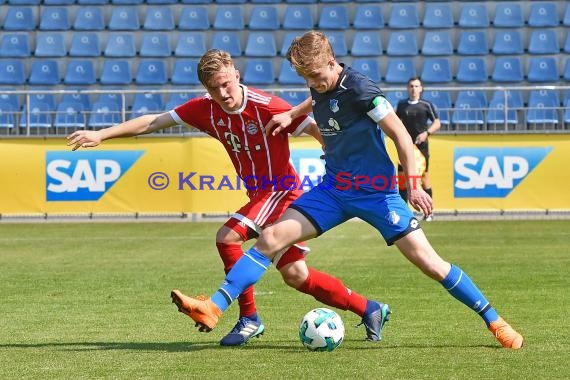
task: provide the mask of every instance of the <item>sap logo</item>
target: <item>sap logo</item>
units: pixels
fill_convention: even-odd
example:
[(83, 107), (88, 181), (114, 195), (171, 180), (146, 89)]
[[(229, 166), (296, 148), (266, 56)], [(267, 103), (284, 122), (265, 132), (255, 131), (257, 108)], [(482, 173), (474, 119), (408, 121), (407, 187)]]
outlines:
[(80, 152), (58, 151), (47, 151), (46, 156), (46, 201), (95, 201), (100, 199), (142, 155), (145, 151), (98, 151)]
[[(302, 183), (307, 179), (315, 186), (322, 181), (322, 178), (325, 173), (325, 161), (320, 158), (323, 154), (322, 149), (291, 149), (291, 161), (301, 179)], [(308, 188), (304, 189), (308, 191)]]
[(510, 193), (551, 151), (553, 147), (511, 147), (509, 148), (456, 148), (454, 152), (454, 197), (459, 198), (506, 198)]

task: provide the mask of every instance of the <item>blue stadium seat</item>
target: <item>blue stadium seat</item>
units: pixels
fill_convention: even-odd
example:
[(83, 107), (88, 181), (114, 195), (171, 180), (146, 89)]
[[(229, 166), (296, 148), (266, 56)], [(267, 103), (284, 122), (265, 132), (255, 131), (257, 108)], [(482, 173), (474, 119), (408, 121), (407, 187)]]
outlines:
[(132, 83), (132, 75), (129, 60), (116, 60), (105, 60), (103, 63), (103, 68), (101, 74), (100, 80), (101, 84), (108, 85), (124, 85)]
[(203, 32), (181, 32), (178, 34), (178, 38), (174, 54), (178, 57), (201, 57), (206, 51), (205, 36)]
[(289, 29), (296, 30), (311, 30), (315, 26), (311, 8), (306, 5), (288, 5), (285, 11), (283, 26), (285, 30)]
[(488, 79), (487, 67), (485, 59), (480, 57), (464, 57), (459, 59), (458, 68), (456, 78), (458, 82), (471, 83), (479, 83), (486, 82)]
[(302, 32), (296, 33), (298, 32), (286, 32), (283, 37), (282, 47), (281, 47), (280, 51), (280, 55), (282, 56), (286, 56), (286, 54), (294, 38), (299, 36), (303, 33)]
[(298, 75), (296, 71), (292, 66), (287, 60), (282, 60), (279, 74), (278, 79), (278, 84), (289, 85), (304, 85), (306, 82), (302, 77)]
[(139, 92), (135, 94), (132, 105), (132, 109), (143, 107), (148, 104), (155, 104), (159, 111), (164, 109), (164, 104), (163, 99), (161, 94), (159, 93), (146, 92), (146, 93)]
[(424, 83), (446, 83), (451, 82), (453, 78), (450, 61), (448, 58), (425, 58), (423, 61), (423, 66), (420, 77)]
[(449, 3), (445, 2), (446, 3), (425, 3), (425, 11), (422, 25), (425, 28), (431, 29), (432, 28), (440, 29), (445, 28), (452, 28), (454, 24), (453, 12)]
[(177, 92), (171, 94), (170, 98), (163, 108), (166, 110), (172, 110), (178, 106), (183, 104), (197, 96), (197, 94), (195, 93), (183, 92)]
[(492, 99), (488, 105), (487, 114), (486, 120), (488, 124), (496, 124), (500, 125), (507, 124), (518, 124), (518, 118), (516, 109), (507, 108), (507, 111), (505, 111), (505, 103), (500, 101), (496, 99)]
[(141, 57), (168, 57), (172, 54), (172, 50), (170, 46), (168, 34), (164, 33), (144, 33), (142, 41), (140, 51), (139, 53)]
[(414, 63), (411, 58), (390, 58), (388, 61), (387, 71), (385, 77), (385, 82), (390, 83), (407, 83), (409, 79), (416, 76), (416, 71)]
[(107, 101), (99, 101), (94, 103), (91, 109), (88, 121), (88, 127), (91, 128), (96, 129), (109, 127), (120, 123), (122, 118), (120, 108), (116, 103)]
[(321, 8), (318, 24), (318, 29), (339, 29), (344, 30), (348, 29), (350, 25), (348, 16), (347, 7), (340, 5), (326, 5)]
[(359, 58), (353, 60), (352, 64), (352, 68), (367, 76), (378, 84), (381, 80), (381, 76), (379, 64), (377, 60), (372, 58)]
[(387, 54), (390, 56), (416, 56), (418, 53), (418, 47), (416, 37), (416, 33), (412, 31), (393, 31), (390, 35), (387, 50)]
[(313, 4), (317, 3), (317, 0), (285, 0), (286, 3), (293, 3), (297, 4), (300, 3)]
[(69, 52), (69, 55), (73, 57), (96, 57), (101, 55), (101, 51), (100, 46), (98, 35), (96, 33), (86, 32), (74, 32), (73, 35), (71, 44)]
[(140, 29), (140, 24), (137, 7), (115, 6), (116, 7), (111, 7), (112, 11), (110, 20), (108, 26), (108, 30), (136, 30)]
[(559, 121), (558, 114), (559, 103), (549, 98), (537, 99), (530, 97), (526, 114), (526, 120), (530, 128), (545, 128), (549, 127), (553, 129), (555, 128)]
[(28, 30), (28, 31), (36, 29), (36, 24), (33, 13), (32, 8), (30, 7), (9, 6), (7, 12), (5, 16), (4, 22), (3, 29), (8, 31), (17, 30), (21, 31)]
[(221, 4), (243, 4), (247, 2), (247, 0), (216, 0), (216, 3)]
[(81, 104), (84, 110), (89, 110), (91, 107), (91, 100), (88, 94), (84, 93), (76, 92), (78, 93), (66, 93), (62, 94), (62, 96), (60, 100), (60, 104), (62, 102), (72, 102)]
[(15, 120), (16, 120), (15, 116), (18, 111), (12, 104), (0, 100), (0, 128), (3, 134), (10, 134), (14, 128), (15, 124), (16, 124)]
[(272, 5), (255, 5), (251, 10), (250, 19), (248, 25), (249, 29), (254, 30), (276, 30), (280, 28), (280, 23), (278, 18), (277, 7)]
[[(30, 122), (29, 127), (36, 129), (44, 129), (52, 127), (52, 113), (56, 110), (49, 105), (45, 103), (36, 103), (30, 107), (30, 114), (29, 112)], [(20, 117), (20, 128), (28, 128), (27, 117), (27, 108), (25, 104)]]
[(244, 76), (243, 78), (244, 82), (249, 84), (256, 85), (264, 85), (273, 84), (275, 80), (273, 65), (271, 59), (249, 59), (245, 64)]
[(29, 57), (31, 54), (29, 39), (28, 34), (22, 34), (4, 33), (0, 42), (0, 57)]
[(492, 100), (504, 103), (507, 103), (508, 107), (517, 108), (523, 108), (524, 104), (522, 93), (520, 90), (497, 90), (493, 92)]
[(398, 90), (394, 91), (387, 91), (383, 93), (391, 105), (395, 108), (396, 108), (399, 101), (404, 100), (408, 98), (408, 95), (406, 91)]
[(489, 16), (488, 18), (487, 8), (485, 4), (467, 4), (463, 3), (461, 6), (460, 16), (459, 18), (458, 25), (463, 28), (488, 28), (490, 25)]
[(381, 40), (379, 34), (375, 31), (364, 31), (360, 30), (355, 33), (352, 45), (350, 50), (350, 54), (357, 57), (360, 56), (378, 56), (382, 55), (382, 45)]
[(238, 57), (242, 55), (241, 43), (240, 42), (239, 34), (234, 32), (228, 31), (218, 31), (214, 33), (212, 44), (212, 48), (217, 49), (223, 50), (228, 52), (234, 57)]
[(178, 3), (178, 0), (146, 0), (146, 3), (150, 5), (165, 4), (174, 4)]
[(345, 38), (345, 33), (338, 31), (326, 31), (325, 34), (330, 42), (336, 57), (343, 57), (348, 55), (348, 50)]
[(116, 5), (139, 5), (143, 4), (144, 1), (142, 0), (111, 0), (111, 4)]
[(567, 58), (564, 68), (563, 77), (565, 80), (570, 81), (570, 58)]
[(303, 102), (309, 95), (308, 91), (303, 91), (285, 90), (280, 93), (280, 97), (289, 103), (290, 105), (295, 106)]
[(105, 24), (101, 8), (95, 7), (78, 7), (76, 12), (75, 21), (73, 27), (76, 30), (101, 30), (105, 29)]
[(504, 30), (500, 31), (496, 31), (495, 34), (494, 41), (492, 49), (493, 54), (500, 55), (504, 54), (509, 55), (514, 55), (523, 54), (524, 50), (523, 45), (523, 41), (520, 32), (516, 30)]
[(273, 32), (250, 32), (247, 39), (245, 51), (245, 55), (251, 57), (275, 57), (277, 54), (277, 50)]
[(66, 30), (70, 29), (71, 25), (69, 19), (67, 8), (61, 7), (44, 7), (41, 14), (39, 28), (41, 30)]
[(462, 100), (456, 101), (454, 109), (452, 113), (451, 122), (458, 130), (464, 127), (475, 127), (475, 129), (480, 129), (485, 122), (484, 119), (483, 110), (485, 106), (475, 99), (464, 99)]
[(96, 102), (103, 103), (111, 103), (115, 104), (118, 108), (122, 108), (123, 106), (123, 101), (126, 108), (126, 96), (125, 94), (121, 95), (117, 93), (100, 93), (97, 98)]
[(565, 40), (564, 47), (563, 49), (564, 53), (570, 53), (570, 29), (567, 33)]
[(59, 71), (59, 66), (56, 60), (50, 60), (38, 59), (33, 61), (30, 72), (29, 83), (33, 85), (56, 85), (60, 83), (61, 79)]
[(570, 4), (567, 4), (566, 7), (565, 12), (563, 18), (562, 24), (565, 26), (570, 26)]
[(555, 27), (559, 25), (560, 21), (558, 14), (556, 3), (550, 2), (544, 2), (534, 2), (530, 4), (530, 11), (528, 19), (528, 25), (531, 27)]
[(174, 30), (175, 28), (174, 17), (172, 12), (172, 8), (165, 6), (149, 6), (146, 11), (145, 19), (144, 21), (143, 28), (147, 30)]
[(109, 34), (106, 47), (104, 52), (105, 56), (112, 57), (132, 57), (136, 56), (136, 50), (133, 36), (131, 34), (121, 33), (112, 33), (114, 34)]
[[(45, 5), (72, 5), (76, 3), (76, 0), (44, 0), (43, 3)], [(1, 0), (0, 0), (0, 2), (1, 4)]]
[(67, 55), (67, 51), (65, 45), (63, 34), (56, 32), (42, 32), (36, 34), (36, 48), (34, 54), (37, 57), (63, 57)]
[[(30, 105), (32, 108), (38, 104), (45, 104), (48, 106), (49, 110), (55, 110), (56, 106), (55, 95), (50, 93), (34, 93), (30, 94)], [(38, 90), (38, 88), (34, 88), (33, 90)]]
[(77, 0), (77, 3), (80, 5), (104, 5), (109, 3), (109, 0)]
[(135, 78), (135, 82), (140, 85), (155, 85), (166, 84), (168, 80), (168, 76), (165, 61), (163, 60), (153, 60), (141, 59), (139, 63)]
[(216, 29), (239, 30), (243, 30), (245, 26), (243, 13), (241, 7), (220, 6), (216, 8), (216, 9), (213, 27)]
[(420, 26), (419, 18), (415, 4), (408, 4), (392, 3), (392, 7), (390, 11), (388, 22), (388, 27), (398, 29), (414, 29)]
[(173, 71), (171, 79), (171, 83), (177, 85), (196, 85), (200, 84), (197, 73), (198, 60), (192, 59), (177, 59), (174, 63)]
[(529, 61), (528, 67), (527, 80), (530, 82), (556, 82), (560, 80), (560, 77), (556, 58), (552, 57), (531, 57)]
[(538, 103), (543, 102), (552, 103), (558, 105), (562, 104), (557, 90), (547, 90), (541, 89), (543, 90), (531, 90), (529, 94), (529, 104), (533, 103)]
[(178, 27), (179, 30), (208, 30), (210, 27), (210, 25), (207, 8), (203, 6), (185, 6), (182, 11)]
[(482, 31), (466, 30), (461, 30), (459, 40), (457, 51), (459, 55), (485, 55), (489, 53), (489, 49), (487, 41), (487, 37), (486, 33)]
[(86, 122), (85, 115), (83, 107), (80, 103), (76, 102), (71, 102), (65, 101), (58, 104), (55, 114), (54, 127), (64, 129), (77, 129), (86, 127)]
[(484, 107), (486, 107), (488, 103), (486, 92), (482, 90), (463, 90), (458, 92), (457, 97), (455, 103), (465, 103), (463, 102), (472, 103), (477, 103)]
[(213, 0), (181, 0), (181, 3), (186, 4), (193, 4), (191, 5), (200, 4), (209, 4), (213, 3)]
[(8, 104), (15, 110), (20, 110), (21, 106), (19, 96), (20, 98), (20, 96), (16, 94), (12, 94), (0, 93), (0, 103)]
[(446, 126), (450, 124), (450, 114), (452, 107), (451, 96), (448, 91), (430, 90), (424, 90), (422, 94), (422, 98), (429, 101), (434, 104), (437, 109), (439, 116), (440, 121), (442, 125)]
[(0, 61), (0, 85), (20, 85), (25, 83), (26, 81), (25, 71), (23, 63), (21, 60), (13, 59), (4, 59)]
[(380, 6), (372, 4), (359, 4), (356, 8), (353, 25), (354, 29), (380, 29), (384, 27), (384, 22), (382, 10)]
[(493, 26), (497, 28), (520, 28), (524, 27), (524, 19), (521, 5), (517, 2), (512, 2), (508, 3), (499, 3), (496, 5), (494, 18), (493, 21)]
[(91, 85), (96, 83), (96, 76), (92, 60), (70, 60), (67, 65), (66, 72), (64, 78), (64, 83), (67, 85)]
[(422, 55), (451, 55), (453, 52), (453, 47), (451, 35), (448, 30), (443, 30), (441, 31), (427, 31), (425, 34), (422, 49), (421, 51)]
[(528, 49), (528, 53), (533, 54), (556, 54), (560, 53), (560, 47), (558, 41), (558, 37), (557, 32), (553, 29), (534, 29), (531, 34)]
[(42, 0), (6, 0), (7, 3), (11, 5), (40, 5), (41, 1)]

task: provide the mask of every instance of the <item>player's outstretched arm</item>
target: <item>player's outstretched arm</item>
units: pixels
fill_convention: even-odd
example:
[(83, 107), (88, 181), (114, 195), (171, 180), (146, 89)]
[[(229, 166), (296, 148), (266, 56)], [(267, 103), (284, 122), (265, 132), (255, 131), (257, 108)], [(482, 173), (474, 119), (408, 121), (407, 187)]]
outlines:
[(72, 150), (76, 150), (80, 148), (85, 148), (98, 146), (102, 141), (120, 137), (128, 137), (151, 133), (157, 130), (169, 127), (177, 124), (172, 118), (169, 113), (164, 113), (159, 115), (144, 115), (117, 125), (107, 128), (95, 131), (83, 130), (76, 131), (67, 136), (67, 146), (73, 146)]
[(415, 159), (413, 149), (413, 143), (409, 134), (406, 130), (404, 125), (394, 112), (390, 112), (378, 123), (382, 130), (394, 141), (398, 155), (399, 160), (403, 168), (406, 184), (408, 191), (408, 198), (411, 205), (417, 210), (421, 211), (426, 215), (432, 214), (433, 204), (431, 197), (422, 189), (421, 185), (420, 176), (416, 175)]
[(309, 97), (297, 106), (293, 107), (288, 111), (275, 115), (274, 114), (272, 118), (269, 122), (265, 127), (266, 133), (268, 135), (276, 135), (285, 129), (291, 124), (293, 120), (302, 115), (309, 114), (312, 110), (312, 97)]

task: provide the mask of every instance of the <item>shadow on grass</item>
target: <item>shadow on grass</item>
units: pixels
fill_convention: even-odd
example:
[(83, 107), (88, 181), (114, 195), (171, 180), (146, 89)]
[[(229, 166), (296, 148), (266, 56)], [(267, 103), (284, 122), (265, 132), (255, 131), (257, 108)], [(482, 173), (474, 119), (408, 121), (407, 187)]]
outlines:
[[(291, 341), (285, 341), (266, 343), (253, 343), (238, 347), (221, 347), (217, 341), (196, 343), (186, 342), (160, 342), (156, 343), (152, 342), (69, 342), (26, 344), (0, 344), (0, 349), (4, 348), (8, 349), (12, 348), (29, 349), (50, 348), (62, 351), (86, 351), (119, 350), (170, 352), (187, 352), (217, 349), (229, 350), (227, 349), (253, 350), (257, 349), (286, 351), (295, 352), (304, 351), (302, 347), (295, 342)], [(478, 344), (464, 345), (388, 345), (380, 343), (360, 342), (362, 344), (356, 347), (352, 346), (348, 347), (344, 344), (343, 349), (352, 351), (365, 350), (420, 349), (424, 349), (475, 348), (503, 349), (496, 345), (482, 345)]]

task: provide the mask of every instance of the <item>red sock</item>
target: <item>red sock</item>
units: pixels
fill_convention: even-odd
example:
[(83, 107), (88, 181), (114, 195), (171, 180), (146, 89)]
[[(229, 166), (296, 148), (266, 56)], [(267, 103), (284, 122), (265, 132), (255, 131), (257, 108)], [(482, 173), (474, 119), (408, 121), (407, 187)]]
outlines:
[(297, 290), (313, 296), (317, 300), (327, 305), (343, 310), (349, 310), (360, 316), (364, 316), (367, 302), (366, 298), (348, 288), (338, 279), (326, 273), (317, 271), (309, 266), (309, 274), (306, 280)]
[[(240, 244), (234, 244), (216, 243), (217, 248), (224, 265), (224, 270), (226, 274), (230, 271), (239, 258), (243, 257), (243, 251)], [(253, 286), (249, 286), (238, 298), (238, 302), (240, 310), (240, 317), (245, 316), (250, 316), (256, 313), (256, 309), (253, 288)]]

